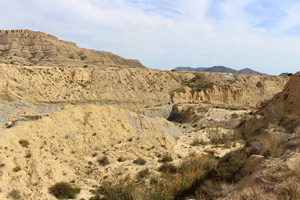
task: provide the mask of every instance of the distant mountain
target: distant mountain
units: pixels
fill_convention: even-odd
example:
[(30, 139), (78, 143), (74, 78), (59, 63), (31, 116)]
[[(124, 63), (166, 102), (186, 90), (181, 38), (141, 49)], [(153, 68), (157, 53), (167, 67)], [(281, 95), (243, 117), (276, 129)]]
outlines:
[(199, 67), (199, 68), (185, 67), (176, 67), (175, 69), (178, 71), (204, 71), (206, 69), (208, 68), (203, 68)]
[(265, 74), (258, 72), (248, 68), (246, 68), (239, 70), (234, 70), (234, 69), (222, 66), (214, 66), (212, 67), (207, 68), (201, 67), (197, 68), (185, 67), (176, 67), (175, 70), (180, 71), (194, 71), (209, 72), (226, 73), (232, 73), (236, 74), (240, 73), (247, 74), (254, 74), (265, 75)]
[(232, 73), (236, 73), (236, 70), (222, 66), (212, 66), (214, 67), (207, 68), (203, 71), (208, 72), (217, 72)]
[(293, 74), (294, 73), (283, 72), (285, 73), (282, 73), (278, 76), (292, 76)]

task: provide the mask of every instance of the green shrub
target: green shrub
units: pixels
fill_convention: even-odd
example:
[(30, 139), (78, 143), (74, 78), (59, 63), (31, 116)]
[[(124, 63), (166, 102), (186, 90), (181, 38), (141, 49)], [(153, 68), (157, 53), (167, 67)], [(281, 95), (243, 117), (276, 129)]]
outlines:
[(172, 164), (168, 163), (165, 163), (161, 165), (158, 169), (159, 172), (168, 173), (174, 174), (177, 173), (177, 169), (178, 170), (176, 166)]
[(196, 146), (205, 145), (208, 143), (206, 142), (201, 139), (201, 140), (198, 138), (194, 138), (193, 143), (192, 141), (191, 146)]
[(55, 196), (56, 198), (61, 199), (74, 199), (79, 192), (80, 194), (80, 188), (73, 188), (69, 183), (65, 182), (59, 182), (49, 188), (49, 193)]
[(140, 180), (150, 175), (150, 171), (147, 167), (146, 169), (139, 171), (137, 175), (137, 179)]
[(98, 194), (94, 196), (90, 198), (88, 199), (90, 200), (101, 200), (100, 195)]
[(116, 185), (112, 185), (108, 183), (104, 183), (99, 189), (100, 194), (104, 195), (104, 199), (107, 200), (135, 200), (134, 195), (135, 197), (135, 189), (136, 189), (133, 183), (128, 182), (120, 181), (120, 183)]
[(166, 154), (164, 155), (163, 155), (161, 159), (158, 161), (164, 163), (168, 162), (172, 162), (173, 160), (174, 159), (170, 156), (172, 155)]

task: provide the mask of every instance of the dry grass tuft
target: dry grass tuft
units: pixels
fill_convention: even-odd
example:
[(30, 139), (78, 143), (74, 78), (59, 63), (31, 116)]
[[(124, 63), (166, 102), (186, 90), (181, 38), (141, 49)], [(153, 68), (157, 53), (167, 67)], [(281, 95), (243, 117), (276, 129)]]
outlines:
[(287, 142), (286, 144), (287, 135), (284, 133), (267, 133), (261, 136), (261, 154), (265, 156), (266, 157), (270, 157), (277, 158), (282, 156), (285, 152), (287, 148)]

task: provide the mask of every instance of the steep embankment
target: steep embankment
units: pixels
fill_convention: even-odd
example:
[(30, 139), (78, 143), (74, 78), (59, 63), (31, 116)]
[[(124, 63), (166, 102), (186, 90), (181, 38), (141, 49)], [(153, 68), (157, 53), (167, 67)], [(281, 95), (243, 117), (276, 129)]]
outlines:
[[(6, 199), (11, 191), (19, 190), (22, 199), (55, 199), (48, 191), (48, 187), (59, 181), (75, 182), (75, 184), (83, 189), (81, 195), (89, 194), (90, 186), (98, 184), (104, 180), (114, 180), (114, 176), (118, 176), (118, 180), (127, 175), (134, 176), (143, 167), (132, 163), (139, 157), (145, 159), (148, 167), (152, 170), (157, 168), (157, 159), (156, 154), (166, 153), (175, 145), (175, 138), (181, 136), (181, 131), (176, 128), (173, 124), (162, 118), (150, 118), (125, 110), (109, 106), (100, 106), (86, 105), (84, 106), (66, 106), (62, 111), (43, 118), (33, 122), (29, 122), (3, 131), (0, 135), (0, 175), (1, 179), (0, 186), (0, 199)], [(109, 165), (102, 166), (101, 160), (106, 155)]]
[(9, 64), (31, 65), (50, 66), (77, 66), (81, 67), (85, 65), (91, 66), (116, 67), (144, 67), (138, 60), (126, 59), (112, 53), (103, 51), (98, 51), (80, 48), (75, 44), (76, 43), (63, 41), (52, 35), (37, 31), (25, 30), (0, 30), (0, 61)]

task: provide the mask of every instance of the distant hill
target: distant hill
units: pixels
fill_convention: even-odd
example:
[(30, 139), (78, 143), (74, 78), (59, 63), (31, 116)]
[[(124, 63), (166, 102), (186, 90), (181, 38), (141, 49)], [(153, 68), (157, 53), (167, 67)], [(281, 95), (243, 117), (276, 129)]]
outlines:
[(283, 73), (282, 73), (278, 76), (290, 76), (294, 74), (292, 73), (285, 72)]
[(240, 73), (247, 74), (256, 74), (263, 75), (265, 74), (252, 70), (253, 69), (246, 68), (239, 70), (234, 70), (234, 69), (222, 66), (215, 66), (207, 68), (201, 67), (197, 68), (185, 67), (176, 67), (175, 69), (178, 71), (194, 71), (207, 72), (211, 72), (228, 73), (232, 73), (236, 74)]
[(0, 30), (0, 62), (9, 64), (28, 65), (51, 66), (81, 66), (92, 66), (115, 67), (144, 67), (138, 60), (130, 59), (126, 59), (109, 52), (86, 49), (78, 47), (75, 43), (61, 40), (52, 35), (37, 31), (25, 30)]

